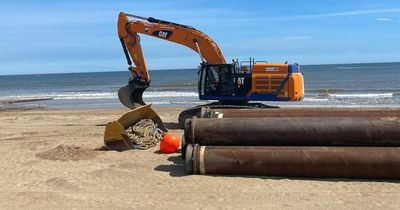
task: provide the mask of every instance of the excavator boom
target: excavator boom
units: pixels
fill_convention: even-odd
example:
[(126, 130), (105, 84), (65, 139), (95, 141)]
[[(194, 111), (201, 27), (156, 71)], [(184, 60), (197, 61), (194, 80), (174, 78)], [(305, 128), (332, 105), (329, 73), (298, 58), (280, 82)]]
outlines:
[(226, 64), (226, 61), (219, 47), (212, 39), (202, 32), (192, 27), (153, 18), (146, 18), (120, 12), (118, 20), (118, 35), (120, 39), (132, 76), (128, 85), (120, 89), (118, 93), (119, 98), (122, 103), (129, 108), (136, 108), (145, 104), (142, 99), (142, 95), (144, 91), (149, 85), (151, 80), (141, 47), (139, 34), (142, 34), (162, 39), (188, 47), (199, 54), (202, 61), (211, 64)]

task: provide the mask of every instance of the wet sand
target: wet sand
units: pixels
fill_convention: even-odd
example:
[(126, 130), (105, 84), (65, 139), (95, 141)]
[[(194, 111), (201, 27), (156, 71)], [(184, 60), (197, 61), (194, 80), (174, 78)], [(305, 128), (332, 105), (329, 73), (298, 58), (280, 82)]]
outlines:
[[(102, 150), (103, 140), (104, 124), (119, 117), (126, 109), (78, 109), (60, 110), (38, 109), (0, 109), (0, 116), (0, 204), (0, 209), (133, 209), (196, 209), (200, 208), (211, 209), (264, 209), (268, 208), (289, 209), (400, 209), (400, 181), (329, 179), (302, 179), (275, 177), (213, 176), (185, 175), (184, 163), (179, 154), (158, 154), (158, 147), (145, 151), (135, 150), (120, 152)], [(156, 108), (169, 129), (181, 135), (183, 131), (178, 128), (177, 117), (182, 108)]]

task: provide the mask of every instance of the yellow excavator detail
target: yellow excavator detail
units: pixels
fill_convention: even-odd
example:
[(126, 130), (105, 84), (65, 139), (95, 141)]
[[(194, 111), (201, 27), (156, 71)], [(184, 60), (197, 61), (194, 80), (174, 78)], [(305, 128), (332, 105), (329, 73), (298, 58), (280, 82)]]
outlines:
[(157, 114), (151, 107), (151, 103), (134, 109), (128, 112), (121, 116), (118, 120), (108, 123), (105, 130), (104, 137), (104, 143), (107, 148), (115, 150), (120, 151), (128, 149), (132, 149), (134, 148), (130, 139), (127, 133), (126, 134), (126, 129), (130, 127), (138, 122), (143, 119), (152, 119), (162, 131), (167, 131), (163, 124), (161, 118)]

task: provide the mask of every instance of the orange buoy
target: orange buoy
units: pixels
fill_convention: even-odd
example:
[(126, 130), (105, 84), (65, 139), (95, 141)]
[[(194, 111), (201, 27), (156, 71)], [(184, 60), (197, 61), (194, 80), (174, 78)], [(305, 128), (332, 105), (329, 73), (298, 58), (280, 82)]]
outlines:
[(167, 132), (163, 137), (161, 141), (160, 148), (160, 152), (163, 153), (172, 153), (176, 152), (179, 148), (180, 144), (180, 140), (177, 134), (171, 132)]

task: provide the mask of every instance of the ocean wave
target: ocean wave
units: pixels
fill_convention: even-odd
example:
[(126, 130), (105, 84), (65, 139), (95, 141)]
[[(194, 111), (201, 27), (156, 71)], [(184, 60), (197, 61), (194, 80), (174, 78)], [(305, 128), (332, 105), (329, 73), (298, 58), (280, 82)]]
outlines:
[(110, 99), (115, 98), (117, 97), (115, 93), (108, 92), (92, 93), (79, 92), (75, 93), (71, 93), (59, 94), (54, 94), (54, 99), (57, 100), (65, 100), (82, 99)]
[(173, 104), (169, 101), (153, 101), (155, 102), (150, 102), (151, 104), (160, 105), (166, 105)]
[(165, 97), (198, 97), (198, 93), (196, 92), (187, 92), (169, 91), (162, 91), (158, 92), (144, 92), (143, 96), (144, 98)]
[(366, 93), (362, 94), (328, 94), (328, 97), (333, 98), (339, 98), (337, 99), (344, 98), (391, 98), (393, 97), (393, 93)]
[[(55, 100), (79, 100), (102, 99), (111, 99), (118, 98), (117, 92), (59, 92), (57, 93), (51, 93), (45, 94), (47, 93), (32, 94), (16, 95), (1, 97), (1, 99), (13, 99), (34, 98), (52, 98)], [(144, 92), (143, 98), (157, 98), (190, 97), (198, 97), (198, 93), (194, 92), (188, 92), (168, 91), (162, 91), (158, 92)]]
[(322, 102), (329, 101), (329, 99), (327, 98), (311, 98), (305, 97), (303, 100), (303, 101), (308, 102)]
[(348, 89), (342, 89), (344, 88), (340, 89), (326, 88), (322, 88), (318, 89), (308, 89), (305, 91), (310, 92), (323, 93), (330, 94), (328, 93), (344, 92), (350, 90)]
[(81, 89), (79, 90), (74, 91), (68, 90), (63, 90), (58, 92), (67, 93), (78, 92), (76, 93), (85, 92), (97, 92), (102, 90), (90, 89)]
[(336, 66), (333, 68), (341, 70), (354, 69), (363, 69), (370, 68), (372, 67), (360, 66)]
[(205, 102), (203, 101), (147, 101), (147, 103), (149, 103), (157, 105), (178, 105), (195, 104), (205, 104)]

